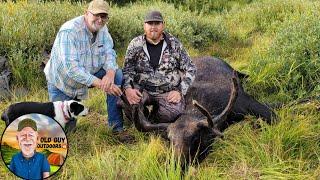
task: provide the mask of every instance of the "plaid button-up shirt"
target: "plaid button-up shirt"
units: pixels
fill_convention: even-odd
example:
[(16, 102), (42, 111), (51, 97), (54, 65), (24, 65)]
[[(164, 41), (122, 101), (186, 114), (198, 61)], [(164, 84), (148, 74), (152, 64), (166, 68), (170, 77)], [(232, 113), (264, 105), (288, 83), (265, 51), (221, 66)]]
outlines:
[(87, 27), (84, 20), (84, 16), (79, 16), (63, 24), (58, 33), (51, 52), (51, 56), (44, 70), (48, 83), (52, 84), (67, 95), (74, 98), (83, 99), (87, 98), (88, 92), (88, 86), (91, 86), (94, 80), (98, 78), (93, 75), (102, 68), (107, 71), (110, 69), (116, 70), (118, 66), (116, 62), (116, 54), (113, 48), (113, 41), (111, 35), (110, 35), (106, 26), (99, 30), (94, 43), (92, 45), (91, 40), (94, 37)]

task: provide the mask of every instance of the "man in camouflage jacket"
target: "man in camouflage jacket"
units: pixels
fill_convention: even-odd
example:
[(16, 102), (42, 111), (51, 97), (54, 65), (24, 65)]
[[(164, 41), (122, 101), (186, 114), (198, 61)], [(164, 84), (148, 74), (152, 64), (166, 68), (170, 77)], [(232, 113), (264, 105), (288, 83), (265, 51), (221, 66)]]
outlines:
[[(129, 45), (126, 53), (123, 71), (124, 79), (124, 87), (126, 96), (130, 104), (137, 104), (141, 101), (146, 105), (154, 105), (151, 120), (158, 122), (172, 122), (181, 114), (185, 106), (185, 102), (183, 96), (186, 94), (189, 87), (195, 79), (196, 68), (191, 59), (177, 38), (168, 33), (164, 32), (164, 27), (165, 27), (162, 15), (159, 11), (151, 11), (145, 16), (144, 29), (145, 34), (137, 37), (132, 40)], [(143, 92), (138, 91), (143, 89)]]

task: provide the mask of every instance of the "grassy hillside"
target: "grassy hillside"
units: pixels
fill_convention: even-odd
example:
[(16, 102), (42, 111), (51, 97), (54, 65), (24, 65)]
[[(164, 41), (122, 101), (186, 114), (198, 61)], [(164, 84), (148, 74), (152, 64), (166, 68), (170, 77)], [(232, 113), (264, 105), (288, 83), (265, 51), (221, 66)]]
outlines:
[[(234, 67), (250, 76), (244, 84), (245, 89), (257, 99), (266, 103), (283, 103), (282, 107), (275, 110), (280, 120), (278, 124), (271, 126), (267, 125), (259, 119), (249, 116), (242, 122), (227, 129), (224, 139), (217, 140), (211, 153), (201, 165), (193, 164), (183, 179), (320, 179), (320, 76), (320, 59), (319, 55), (320, 39), (320, 3), (316, 1), (284, 0), (278, 1), (270, 0), (248, 1), (189, 1), (184, 4), (173, 1), (162, 2), (156, 1), (136, 1), (133, 5), (125, 1), (119, 6), (114, 5), (111, 9), (111, 18), (108, 26), (115, 43), (118, 54), (118, 63), (122, 65), (126, 46), (133, 37), (142, 33), (142, 22), (145, 12), (150, 9), (160, 9), (165, 16), (167, 29), (181, 40), (192, 57), (207, 55), (217, 56), (226, 60)], [(76, 133), (69, 135), (70, 148), (67, 160), (63, 168), (53, 179), (181, 179), (181, 170), (175, 168), (170, 146), (167, 142), (153, 134), (139, 133), (130, 123), (126, 123), (129, 131), (134, 137), (135, 141), (124, 144), (118, 141), (107, 127), (104, 94), (97, 90), (90, 90), (90, 99), (83, 102), (91, 109), (89, 116), (79, 119)], [(38, 66), (43, 57), (42, 52), (49, 49), (61, 24), (65, 21), (83, 13), (85, 6), (79, 3), (71, 4), (66, 2), (30, 3), (25, 2), (13, 3), (1, 3), (0, 4), (0, 55), (8, 57), (14, 75), (13, 98), (0, 102), (0, 113), (10, 104), (19, 101), (48, 101), (44, 77)], [(14, 179), (4, 164), (0, 162), (0, 177), (4, 179)], [(319, 97), (307, 103), (295, 103), (300, 99), (311, 97)], [(5, 129), (5, 123), (0, 121), (0, 131)], [(252, 128), (255, 123), (261, 125), (260, 129)], [(21, 93), (21, 87), (25, 88), (28, 93)], [(209, 2), (209, 6), (202, 5)]]

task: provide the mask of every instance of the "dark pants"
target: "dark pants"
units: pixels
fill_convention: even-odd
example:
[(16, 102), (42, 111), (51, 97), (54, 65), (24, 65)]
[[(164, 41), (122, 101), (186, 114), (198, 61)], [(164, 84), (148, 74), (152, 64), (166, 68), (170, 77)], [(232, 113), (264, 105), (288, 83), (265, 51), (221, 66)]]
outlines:
[[(164, 93), (157, 95), (152, 95), (147, 92), (148, 91), (143, 91), (143, 97), (141, 101), (142, 104), (144, 104), (145, 108), (144, 114), (148, 120), (154, 123), (167, 123), (174, 122), (181, 114), (185, 108), (185, 101), (183, 97), (179, 103), (169, 103), (166, 99), (169, 93)], [(126, 115), (128, 118), (132, 118), (131, 115), (131, 111), (130, 107), (124, 107), (124, 111)], [(151, 112), (149, 112), (149, 106), (153, 107), (152, 108)]]

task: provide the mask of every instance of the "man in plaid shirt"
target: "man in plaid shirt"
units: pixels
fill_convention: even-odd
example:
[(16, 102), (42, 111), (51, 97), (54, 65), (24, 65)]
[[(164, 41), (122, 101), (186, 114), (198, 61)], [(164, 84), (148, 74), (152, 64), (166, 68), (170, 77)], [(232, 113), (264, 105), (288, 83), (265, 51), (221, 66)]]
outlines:
[[(94, 0), (89, 3), (88, 8), (84, 15), (75, 18), (63, 24), (58, 33), (51, 52), (51, 56), (44, 70), (48, 84), (49, 101), (61, 101), (75, 99), (86, 99), (88, 95), (88, 87), (98, 88), (107, 93), (108, 119), (109, 126), (115, 131), (122, 131), (123, 126), (122, 121), (121, 110), (115, 105), (118, 98), (122, 93), (119, 87), (122, 82), (122, 71), (118, 69), (116, 61), (116, 54), (113, 48), (113, 41), (111, 36), (108, 31), (106, 24), (108, 20), (108, 4), (102, 0)], [(66, 128), (69, 131), (75, 127), (76, 120), (67, 122)]]

